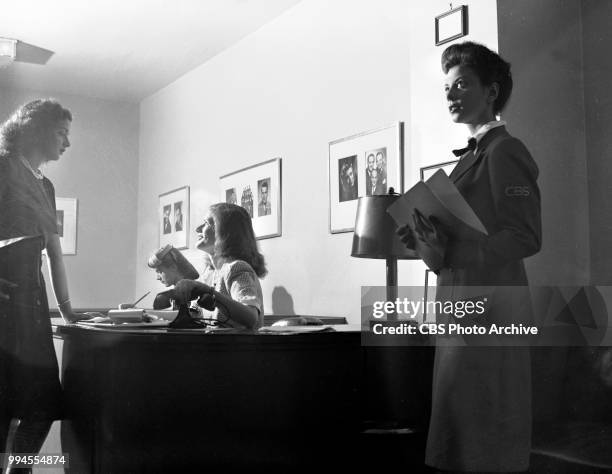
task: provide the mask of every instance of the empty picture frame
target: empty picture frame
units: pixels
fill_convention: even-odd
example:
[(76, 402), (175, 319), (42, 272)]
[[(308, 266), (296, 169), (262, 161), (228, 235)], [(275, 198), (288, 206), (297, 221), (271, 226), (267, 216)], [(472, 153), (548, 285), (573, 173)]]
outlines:
[(469, 27), (468, 14), (468, 9), (467, 5), (463, 5), (435, 17), (435, 42), (436, 46), (446, 43), (467, 35)]
[(438, 169), (442, 169), (448, 177), (450, 174), (459, 161), (460, 160), (453, 160), (420, 168), (420, 177), (421, 181), (427, 181)]
[(63, 255), (76, 255), (77, 237), (77, 198), (68, 198), (56, 197), (56, 217), (59, 237)]
[(275, 158), (227, 174), (220, 177), (220, 201), (239, 205), (247, 210), (251, 218), (256, 239), (263, 239), (282, 236), (281, 201), (282, 190), (281, 167), (281, 158)]
[(189, 186), (185, 186), (159, 195), (159, 207), (158, 211), (159, 221), (159, 241), (160, 247), (169, 244), (173, 245), (177, 249), (188, 249), (189, 225), (189, 206), (190, 202), (189, 197)]
[(387, 194), (392, 187), (396, 193), (403, 193), (404, 140), (403, 133), (403, 122), (397, 122), (382, 128), (357, 134), (330, 142), (328, 167), (329, 185), (329, 232), (333, 233), (352, 232), (354, 228), (358, 197)]

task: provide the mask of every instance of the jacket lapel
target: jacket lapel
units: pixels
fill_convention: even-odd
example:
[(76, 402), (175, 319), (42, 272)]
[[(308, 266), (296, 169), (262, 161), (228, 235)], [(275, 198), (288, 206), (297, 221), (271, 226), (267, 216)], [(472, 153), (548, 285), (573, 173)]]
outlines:
[(450, 178), (455, 182), (468, 171), (471, 167), (475, 165), (477, 161), (480, 154), (480, 150), (478, 148), (474, 151), (469, 151), (461, 157), (459, 162), (451, 174)]
[(480, 141), (477, 146), (476, 150), (468, 152), (462, 156), (459, 162), (451, 174), (450, 178), (455, 183), (482, 159), (483, 155), (491, 141), (498, 136), (503, 135), (508, 135), (505, 126), (500, 126), (489, 131)]

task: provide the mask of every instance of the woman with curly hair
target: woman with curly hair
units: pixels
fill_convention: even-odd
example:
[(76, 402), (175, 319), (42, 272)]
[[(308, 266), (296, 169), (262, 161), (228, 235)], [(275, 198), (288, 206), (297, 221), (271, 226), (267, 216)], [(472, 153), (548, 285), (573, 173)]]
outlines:
[(54, 351), (45, 283), (41, 273), (41, 252), (46, 248), (52, 284), (62, 317), (67, 322), (74, 322), (82, 317), (72, 311), (57, 224), (54, 186), (39, 169), (42, 164), (58, 160), (70, 145), (69, 135), (72, 118), (71, 112), (52, 99), (34, 100), (19, 108), (0, 128), (0, 240), (15, 243), (2, 249), (0, 256), (0, 279), (13, 283), (0, 301), (0, 447), (16, 453), (38, 453), (53, 420), (60, 418), (61, 392), (56, 355)]
[(214, 308), (212, 317), (222, 324), (237, 328), (257, 329), (263, 325), (264, 312), (262, 291), (259, 279), (267, 274), (263, 255), (258, 250), (250, 216), (244, 208), (230, 203), (220, 203), (210, 206), (208, 214), (203, 223), (195, 229), (198, 234), (197, 248), (209, 255), (207, 268), (204, 272), (204, 282), (189, 280), (181, 280), (175, 285), (176, 302), (185, 304), (198, 297), (208, 295), (207, 302)]

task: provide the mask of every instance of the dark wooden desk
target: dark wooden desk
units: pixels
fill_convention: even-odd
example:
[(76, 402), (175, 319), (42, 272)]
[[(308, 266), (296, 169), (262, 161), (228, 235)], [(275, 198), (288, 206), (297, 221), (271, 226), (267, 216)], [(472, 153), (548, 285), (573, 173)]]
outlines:
[(231, 332), (208, 334), (197, 331), (136, 330), (98, 329), (67, 325), (56, 330), (64, 340), (62, 370), (67, 403), (67, 419), (62, 424), (62, 447), (70, 455), (71, 472), (172, 472), (215, 467), (219, 469), (318, 465), (335, 450), (339, 465), (348, 454), (330, 446), (350, 448), (360, 430), (364, 359), (358, 331), (287, 335), (271, 335)]
[[(309, 316), (307, 315), (286, 315), (264, 314), (264, 326), (269, 326), (281, 319), (295, 319), (301, 316)], [(335, 325), (340, 325), (347, 324), (347, 321), (345, 317), (335, 316), (314, 316), (321, 320), (324, 324)], [(109, 311), (109, 308), (78, 308), (74, 311), (78, 313), (93, 312), (97, 312), (105, 314)], [(57, 320), (61, 319), (61, 315), (58, 309), (55, 308), (50, 310), (50, 318)]]

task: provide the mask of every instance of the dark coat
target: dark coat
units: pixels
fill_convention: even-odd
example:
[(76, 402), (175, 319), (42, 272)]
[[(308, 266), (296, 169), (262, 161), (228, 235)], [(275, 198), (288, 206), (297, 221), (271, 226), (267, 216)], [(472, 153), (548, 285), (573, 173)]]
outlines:
[[(478, 240), (465, 241), (449, 240), (444, 266), (438, 277), (438, 296), (458, 298), (472, 294), (473, 289), (461, 287), (485, 286), (488, 293), (487, 309), (482, 317), (462, 323), (484, 325), (532, 322), (532, 314), (523, 259), (539, 251), (541, 242), (540, 195), (537, 184), (538, 168), (525, 146), (507, 133), (503, 126), (491, 130), (481, 139), (476, 150), (465, 154), (449, 176), (485, 226), (488, 235)], [(528, 468), (531, 440), (531, 381), (529, 347), (505, 347), (499, 337), (474, 336), (474, 339), (447, 339), (448, 345), (436, 347), (431, 418), (426, 457), (427, 464), (446, 470), (517, 471)], [(492, 347), (472, 347), (483, 343)]]
[(45, 286), (41, 271), (41, 251), (45, 248), (46, 236), (57, 232), (54, 189), (49, 179), (38, 180), (17, 160), (0, 156), (0, 240), (24, 236), (28, 238), (0, 249), (0, 277), (19, 285), (11, 291), (10, 300), (0, 300), (0, 416), (9, 420), (13, 417), (41, 420), (52, 420), (61, 417), (61, 390), (57, 360), (54, 348)]

